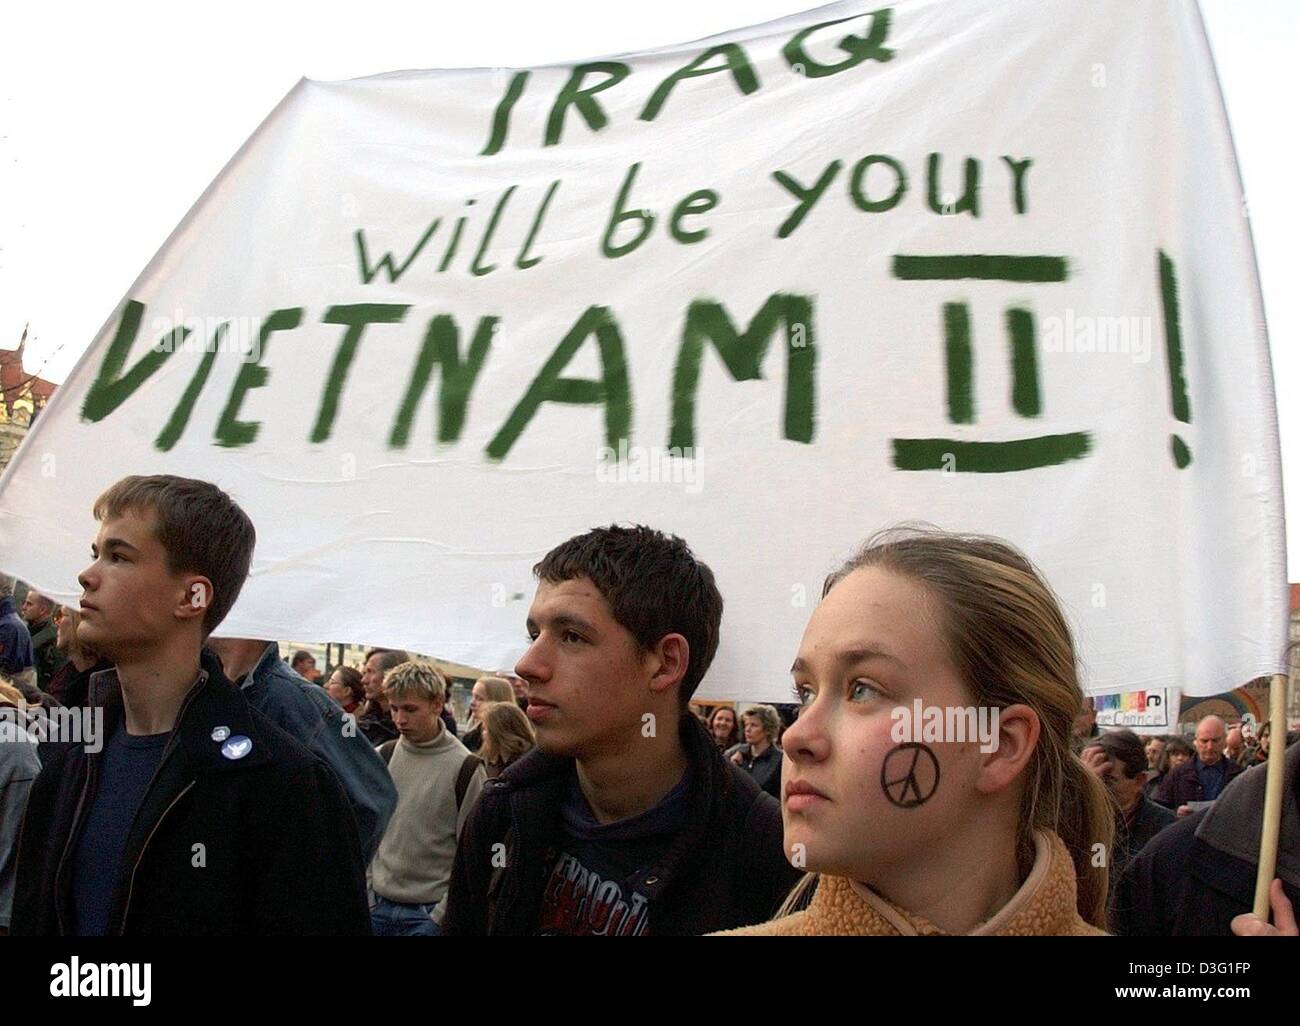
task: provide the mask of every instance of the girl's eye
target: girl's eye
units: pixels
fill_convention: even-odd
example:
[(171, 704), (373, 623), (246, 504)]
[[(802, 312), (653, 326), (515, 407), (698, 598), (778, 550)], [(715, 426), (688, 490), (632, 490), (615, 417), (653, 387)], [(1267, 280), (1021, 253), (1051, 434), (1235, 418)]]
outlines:
[(812, 701), (814, 694), (810, 688), (802, 684), (796, 684), (793, 688), (793, 693), (796, 699), (797, 704), (802, 707), (807, 705)]
[(853, 682), (850, 692), (850, 700), (857, 702), (866, 702), (880, 695), (879, 690), (869, 682), (862, 680)]

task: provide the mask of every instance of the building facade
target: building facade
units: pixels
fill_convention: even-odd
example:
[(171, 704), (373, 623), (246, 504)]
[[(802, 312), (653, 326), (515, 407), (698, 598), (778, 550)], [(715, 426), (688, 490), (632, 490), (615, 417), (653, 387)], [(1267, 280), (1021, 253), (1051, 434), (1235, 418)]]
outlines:
[(23, 365), (27, 335), (25, 331), (16, 350), (0, 349), (0, 472), (8, 464), (34, 419), (44, 407), (56, 389), (55, 384), (25, 370)]

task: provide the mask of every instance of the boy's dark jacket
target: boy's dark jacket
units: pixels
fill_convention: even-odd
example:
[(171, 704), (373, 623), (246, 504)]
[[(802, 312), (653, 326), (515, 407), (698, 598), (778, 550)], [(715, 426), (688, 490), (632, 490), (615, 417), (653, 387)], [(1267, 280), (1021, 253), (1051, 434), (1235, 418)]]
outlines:
[[(173, 731), (132, 826), (113, 893), (108, 931), (109, 935), (337, 935), (371, 933), (360, 848), (353, 815), (340, 784), (323, 762), (251, 706), (225, 677), (215, 656), (204, 650), (201, 673), (183, 702)], [(74, 930), (71, 878), (78, 830), (87, 816), (102, 753), (88, 753), (82, 744), (68, 743), (55, 748), (33, 785), (20, 836), (11, 932), (15, 935), (67, 935)], [(116, 673), (109, 671), (91, 681), (91, 705), (104, 708), (103, 741), (111, 737), (124, 712)], [(222, 756), (218, 727), (252, 739), (251, 751), (241, 759)]]
[[(768, 920), (801, 875), (784, 857), (780, 803), (759, 789), (750, 775), (723, 760), (709, 734), (692, 714), (681, 718), (680, 733), (692, 769), (691, 810), (686, 826), (656, 865), (644, 869), (634, 881), (634, 888), (651, 901), (649, 932), (655, 935), (694, 935)], [(462, 832), (451, 878), (442, 930), (451, 935), (528, 935), (536, 932), (540, 919), (543, 892), (563, 843), (561, 811), (575, 760), (532, 751), (487, 783)]]

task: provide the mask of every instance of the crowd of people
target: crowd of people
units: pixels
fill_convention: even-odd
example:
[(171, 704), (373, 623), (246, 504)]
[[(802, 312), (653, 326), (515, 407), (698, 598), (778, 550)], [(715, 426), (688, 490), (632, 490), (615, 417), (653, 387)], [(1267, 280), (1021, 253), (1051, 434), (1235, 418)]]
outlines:
[[(906, 527), (876, 534), (829, 576), (791, 664), (793, 705), (701, 705), (694, 699), (718, 649), (724, 601), (711, 571), (681, 539), (641, 525), (598, 528), (559, 543), (533, 568), (538, 583), (525, 621), (529, 644), (514, 669), (475, 680), (465, 727), (448, 710), (449, 680), (431, 659), (374, 647), (359, 667), (318, 667), (305, 650), (285, 661), (275, 641), (214, 637), (248, 575), (257, 532), (232, 498), (207, 482), (156, 475), (123, 479), (101, 495), (78, 607), (60, 606), (30, 589), (15, 610), (13, 580), (0, 577), (0, 713), (0, 784), (0, 930), (18, 935), (421, 935), (918, 934), (1053, 935), (1296, 934), (1293, 906), (1300, 896), (1300, 747), (1285, 750), (1286, 806), (1270, 924), (1251, 915), (1269, 736), (1209, 715), (1197, 723), (1194, 741), (1099, 729), (1080, 686), (1074, 643), (1059, 604), (1040, 572), (1012, 546), (993, 538)], [(996, 712), (994, 737), (896, 736), (896, 710), (910, 707)], [(96, 739), (43, 736), (41, 714), (63, 706), (93, 713)]]

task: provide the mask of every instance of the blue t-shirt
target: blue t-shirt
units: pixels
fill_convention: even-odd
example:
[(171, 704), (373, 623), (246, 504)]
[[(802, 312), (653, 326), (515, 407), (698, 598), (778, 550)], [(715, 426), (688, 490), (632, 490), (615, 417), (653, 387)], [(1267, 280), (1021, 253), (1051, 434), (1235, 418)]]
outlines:
[(124, 850), (136, 813), (159, 763), (170, 733), (136, 736), (128, 734), (124, 723), (120, 723), (102, 752), (97, 790), (75, 850), (72, 880), (75, 934), (79, 936), (103, 936), (107, 931), (113, 889), (119, 873)]
[(581, 790), (575, 769), (571, 775), (568, 795), (561, 809), (564, 837), (561, 853), (553, 867), (544, 890), (539, 935), (578, 935), (645, 936), (650, 930), (649, 900), (635, 890), (633, 878), (656, 863), (686, 823), (690, 809), (690, 768), (657, 805), (641, 814), (607, 824), (598, 822)]
[(1196, 763), (1196, 771), (1203, 790), (1202, 800), (1209, 801), (1217, 799), (1224, 786), (1226, 778), (1226, 760), (1222, 757), (1214, 765), (1206, 765), (1197, 756)]

